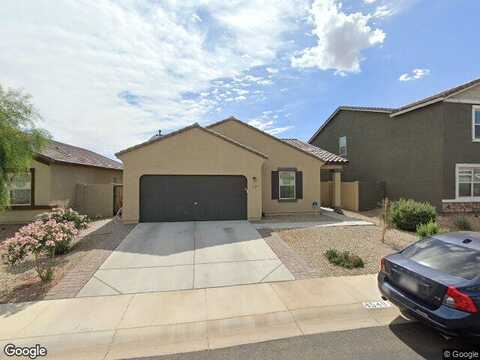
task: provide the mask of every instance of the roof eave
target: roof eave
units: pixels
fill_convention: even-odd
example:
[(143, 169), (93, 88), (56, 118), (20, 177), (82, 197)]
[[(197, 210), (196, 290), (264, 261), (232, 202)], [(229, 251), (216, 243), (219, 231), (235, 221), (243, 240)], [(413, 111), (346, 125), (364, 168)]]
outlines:
[(324, 163), (327, 165), (345, 165), (349, 163), (349, 161), (347, 160), (343, 161), (328, 161)]
[(382, 113), (391, 114), (393, 110), (394, 109), (390, 110), (384, 109), (386, 110), (378, 109), (370, 109), (366, 108), (360, 109), (356, 109), (352, 107), (344, 106), (340, 106), (336, 108), (336, 109), (327, 119), (308, 141), (309, 145), (320, 133), (333, 119), (340, 111), (350, 111), (367, 112), (371, 112)]
[(390, 118), (391, 118), (410, 112), (427, 106), (432, 105), (436, 103), (444, 101), (446, 99), (443, 97), (435, 99), (426, 102), (424, 103), (418, 104), (414, 106), (407, 108), (404, 109), (390, 114)]

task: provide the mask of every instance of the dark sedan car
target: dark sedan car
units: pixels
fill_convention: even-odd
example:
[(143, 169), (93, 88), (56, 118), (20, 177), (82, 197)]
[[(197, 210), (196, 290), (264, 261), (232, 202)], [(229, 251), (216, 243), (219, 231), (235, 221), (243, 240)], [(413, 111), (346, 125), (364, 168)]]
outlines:
[(378, 285), (383, 297), (398, 306), (404, 314), (426, 323), (447, 335), (480, 336), (480, 233), (468, 232), (456, 232), (447, 234), (435, 235), (418, 241), (400, 252), (384, 257), (381, 262), (381, 270), (378, 276)]

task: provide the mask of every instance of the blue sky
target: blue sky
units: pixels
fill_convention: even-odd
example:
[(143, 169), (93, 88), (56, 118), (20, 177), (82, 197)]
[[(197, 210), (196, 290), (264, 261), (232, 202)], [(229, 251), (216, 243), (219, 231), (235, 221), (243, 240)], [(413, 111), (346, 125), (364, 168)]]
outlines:
[(50, 131), (56, 139), (97, 151), (111, 157), (119, 150), (147, 139), (158, 129), (168, 132), (195, 122), (207, 124), (232, 115), (280, 137), (297, 137), (306, 141), (338, 105), (397, 107), (480, 76), (477, 17), (480, 9), (480, 2), (472, 0), (317, 0), (225, 1), (215, 0), (153, 1), (149, 0), (95, 1), (4, 0), (0, 9), (0, 29), (3, 35), (0, 41), (0, 85), (19, 88), (31, 94), (43, 118), (39, 125)]

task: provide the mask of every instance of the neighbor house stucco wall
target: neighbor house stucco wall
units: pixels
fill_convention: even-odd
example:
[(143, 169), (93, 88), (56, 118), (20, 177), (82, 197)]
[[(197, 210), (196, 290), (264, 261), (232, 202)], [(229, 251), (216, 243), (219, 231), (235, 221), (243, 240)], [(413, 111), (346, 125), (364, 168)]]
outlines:
[(349, 164), (344, 169), (342, 181), (379, 182), (384, 181), (386, 185), (386, 195), (394, 200), (402, 197), (431, 202), (440, 209), (443, 190), (443, 182), (444, 122), (443, 103), (438, 103), (391, 118), (388, 113), (341, 110), (311, 143), (331, 152), (338, 154), (338, 142), (340, 136), (347, 136), (347, 157)]
[(114, 208), (114, 184), (110, 183), (110, 184), (76, 184), (75, 208), (82, 214), (86, 214), (92, 218), (104, 218), (113, 216)]
[(119, 155), (124, 165), (123, 208), (123, 221), (129, 223), (139, 222), (139, 192), (140, 176), (145, 175), (244, 175), (247, 179), (247, 211), (249, 219), (261, 219), (262, 207), (262, 198), (261, 194), (262, 184), (262, 164), (265, 159), (258, 155), (199, 128), (192, 128), (172, 136)]
[(77, 184), (103, 184), (122, 183), (122, 171), (120, 170), (107, 169), (96, 167), (56, 164), (51, 165), (51, 176), (52, 180), (51, 185), (51, 198), (50, 203), (53, 205), (76, 207), (75, 198)]
[[(442, 199), (455, 199), (456, 195), (456, 164), (480, 164), (480, 142), (476, 142), (472, 141), (472, 104), (456, 103), (445, 102), (442, 106), (444, 110), (444, 115), (445, 127), (444, 138), (445, 144), (443, 156), (443, 188)], [(473, 97), (472, 93), (463, 95)]]
[[(47, 164), (33, 160), (31, 168), (35, 169), (34, 183), (34, 206), (43, 208), (37, 209), (7, 210), (0, 214), (0, 223), (26, 223), (32, 221), (38, 214), (48, 211), (48, 206), (61, 206), (77, 208), (76, 200), (76, 188), (77, 184), (109, 184), (122, 182), (122, 171), (96, 167), (56, 164)], [(92, 216), (99, 214), (105, 214), (105, 201), (94, 202), (92, 199), (87, 215)], [(113, 189), (112, 187), (111, 202), (113, 209)], [(96, 208), (91, 204), (99, 204)], [(108, 216), (111, 216), (112, 210)]]
[[(320, 204), (321, 197), (320, 186), (320, 169), (324, 163), (319, 159), (304, 153), (280, 141), (247, 126), (236, 120), (228, 120), (209, 127), (209, 129), (220, 133), (241, 143), (251, 147), (267, 155), (268, 159), (265, 160), (262, 170), (262, 186), (263, 212), (266, 214), (276, 214), (302, 212), (309, 212), (313, 211), (312, 204), (314, 201)], [(303, 171), (303, 198), (292, 202), (282, 202), (277, 200), (273, 200), (271, 194), (271, 172), (280, 168), (295, 168), (299, 171)]]

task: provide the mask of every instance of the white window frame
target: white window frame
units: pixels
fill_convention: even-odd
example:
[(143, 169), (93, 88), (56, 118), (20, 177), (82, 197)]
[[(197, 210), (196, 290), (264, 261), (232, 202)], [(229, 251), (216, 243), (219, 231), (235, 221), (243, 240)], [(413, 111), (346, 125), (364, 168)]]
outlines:
[[(294, 170), (279, 170), (278, 175), (278, 187), (278, 196), (279, 200), (296, 200), (296, 171)], [(282, 173), (293, 173), (293, 180), (294, 178), (293, 185), (293, 197), (283, 198), (282, 199), (281, 190), (281, 177)]]
[[(33, 186), (32, 181), (33, 180), (32, 173), (29, 171), (21, 175), (28, 175), (30, 179), (30, 202), (26, 204), (24, 202), (23, 204), (15, 203), (10, 198), (10, 206), (20, 207), (24, 206), (25, 207), (30, 207), (33, 205), (33, 201), (32, 186)], [(9, 174), (9, 182), (8, 189), (9, 193), (14, 187), (12, 185), (12, 181), (15, 176), (20, 175), (18, 174)]]
[[(347, 157), (347, 152), (348, 154), (347, 147), (347, 136), (342, 136), (340, 137), (339, 138), (339, 155), (343, 157)], [(344, 139), (344, 146), (342, 146), (342, 139)], [(342, 153), (342, 148), (344, 148), (344, 153)]]
[(472, 108), (472, 141), (475, 142), (480, 142), (480, 135), (479, 133), (477, 138), (475, 128), (476, 125), (475, 120), (475, 116), (476, 112), (480, 112), (480, 105), (473, 105)]
[[(456, 189), (455, 192), (456, 196), (456, 200), (459, 200), (469, 202), (475, 201), (476, 202), (480, 201), (480, 196), (467, 196), (469, 197), (461, 196), (459, 194), (459, 171), (462, 169), (480, 169), (480, 164), (456, 164), (455, 179), (455, 185)], [(473, 192), (473, 184), (475, 183), (474, 179), (472, 179), (472, 194)]]

